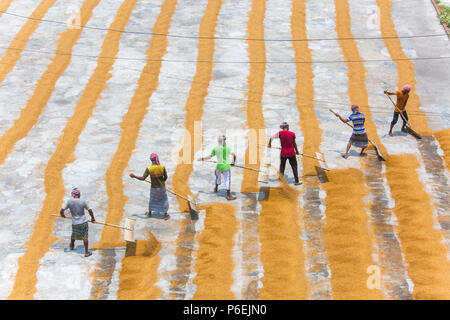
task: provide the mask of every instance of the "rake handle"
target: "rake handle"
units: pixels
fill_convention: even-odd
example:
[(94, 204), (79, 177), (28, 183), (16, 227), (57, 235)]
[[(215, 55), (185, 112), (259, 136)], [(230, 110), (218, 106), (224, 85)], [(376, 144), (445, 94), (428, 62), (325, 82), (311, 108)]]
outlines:
[[(134, 230), (128, 228), (116, 225), (100, 222), (94, 221), (96, 222), (88, 221), (89, 222), (95, 224), (99, 224), (108, 226), (118, 228), (127, 230), (132, 231)], [(51, 216), (53, 216), (63, 218), (63, 217), (59, 215), (51, 214)], [(67, 216), (64, 218), (69, 219), (71, 218)]]
[[(304, 154), (303, 153), (299, 153), (300, 156), (306, 157), (318, 160), (319, 161), (323, 161), (323, 160), (313, 156)], [(281, 148), (279, 147), (274, 147), (272, 146), (270, 147), (266, 145), (262, 145), (265, 146), (268, 148), (278, 149), (281, 150)], [(298, 155), (297, 157), (299, 157)]]
[[(331, 109), (328, 110), (331, 111), (333, 114), (338, 115), (340, 115)], [(344, 123), (353, 129), (353, 126), (347, 122)]]
[[(194, 203), (196, 205), (197, 203), (177, 193), (176, 193), (170, 189), (166, 188), (166, 189), (168, 192), (181, 198), (188, 201), (189, 202)], [(144, 181), (150, 184), (151, 184), (151, 181), (146, 180), (142, 180)]]
[[(232, 166), (245, 169), (254, 171), (259, 172), (263, 172), (260, 170), (256, 169), (243, 166), (234, 164), (232, 165), (230, 166)], [(217, 162), (211, 161), (203, 161), (201, 162), (206, 162), (213, 163), (217, 164)]]
[(234, 164), (235, 165), (231, 165), (239, 168), (241, 168), (254, 171), (259, 172), (261, 172), (261, 170), (256, 169), (247, 167)]

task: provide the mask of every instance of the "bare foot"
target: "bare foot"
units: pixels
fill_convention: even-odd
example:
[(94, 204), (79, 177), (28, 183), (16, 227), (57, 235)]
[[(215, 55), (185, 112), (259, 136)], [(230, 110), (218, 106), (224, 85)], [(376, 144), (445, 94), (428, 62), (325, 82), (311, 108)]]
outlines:
[(226, 199), (229, 200), (234, 200), (237, 198), (233, 196), (227, 196)]
[(92, 254), (92, 252), (87, 252), (87, 254), (86, 252), (84, 256), (87, 257), (91, 256)]
[(392, 137), (393, 135), (393, 133), (392, 132), (387, 133), (390, 134), (388, 135)]
[(147, 211), (145, 215), (148, 217), (151, 217), (152, 216), (151, 212), (149, 212)]
[(218, 187), (215, 187), (214, 189), (214, 193), (217, 193), (218, 191)]
[(164, 218), (164, 220), (166, 220), (170, 219), (170, 216), (169, 215), (165, 215)]

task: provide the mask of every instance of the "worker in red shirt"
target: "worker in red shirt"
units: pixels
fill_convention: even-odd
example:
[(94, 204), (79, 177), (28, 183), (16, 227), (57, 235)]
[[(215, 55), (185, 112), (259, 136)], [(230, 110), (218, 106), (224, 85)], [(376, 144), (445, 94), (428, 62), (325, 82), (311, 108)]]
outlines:
[(299, 183), (298, 173), (296, 155), (299, 155), (296, 142), (296, 136), (294, 132), (289, 131), (289, 126), (287, 122), (282, 122), (280, 126), (282, 130), (277, 133), (269, 139), (268, 147), (271, 148), (271, 143), (273, 139), (279, 138), (281, 143), (280, 164), (280, 171), (281, 175), (284, 175), (285, 168), (287, 160), (289, 160), (294, 176), (295, 181), (294, 184), (297, 185), (301, 184)]

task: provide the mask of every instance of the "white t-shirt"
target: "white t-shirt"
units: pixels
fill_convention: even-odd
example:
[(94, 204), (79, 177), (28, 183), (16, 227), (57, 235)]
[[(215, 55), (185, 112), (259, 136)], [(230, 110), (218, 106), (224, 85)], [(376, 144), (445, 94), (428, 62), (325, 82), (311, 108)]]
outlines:
[(64, 210), (69, 209), (71, 213), (72, 221), (72, 225), (77, 225), (82, 224), (88, 221), (85, 214), (84, 210), (90, 210), (90, 209), (86, 200), (84, 200), (77, 198), (71, 198), (66, 201), (63, 207)]

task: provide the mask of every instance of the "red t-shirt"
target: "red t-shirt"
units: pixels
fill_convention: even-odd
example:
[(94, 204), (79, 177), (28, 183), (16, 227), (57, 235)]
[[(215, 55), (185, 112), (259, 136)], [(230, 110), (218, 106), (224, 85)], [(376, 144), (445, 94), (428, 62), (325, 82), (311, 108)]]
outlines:
[(291, 157), (296, 155), (296, 154), (293, 143), (296, 137), (294, 133), (290, 131), (286, 130), (281, 130), (283, 131), (279, 131), (276, 135), (280, 140), (281, 144), (281, 156), (284, 157)]

